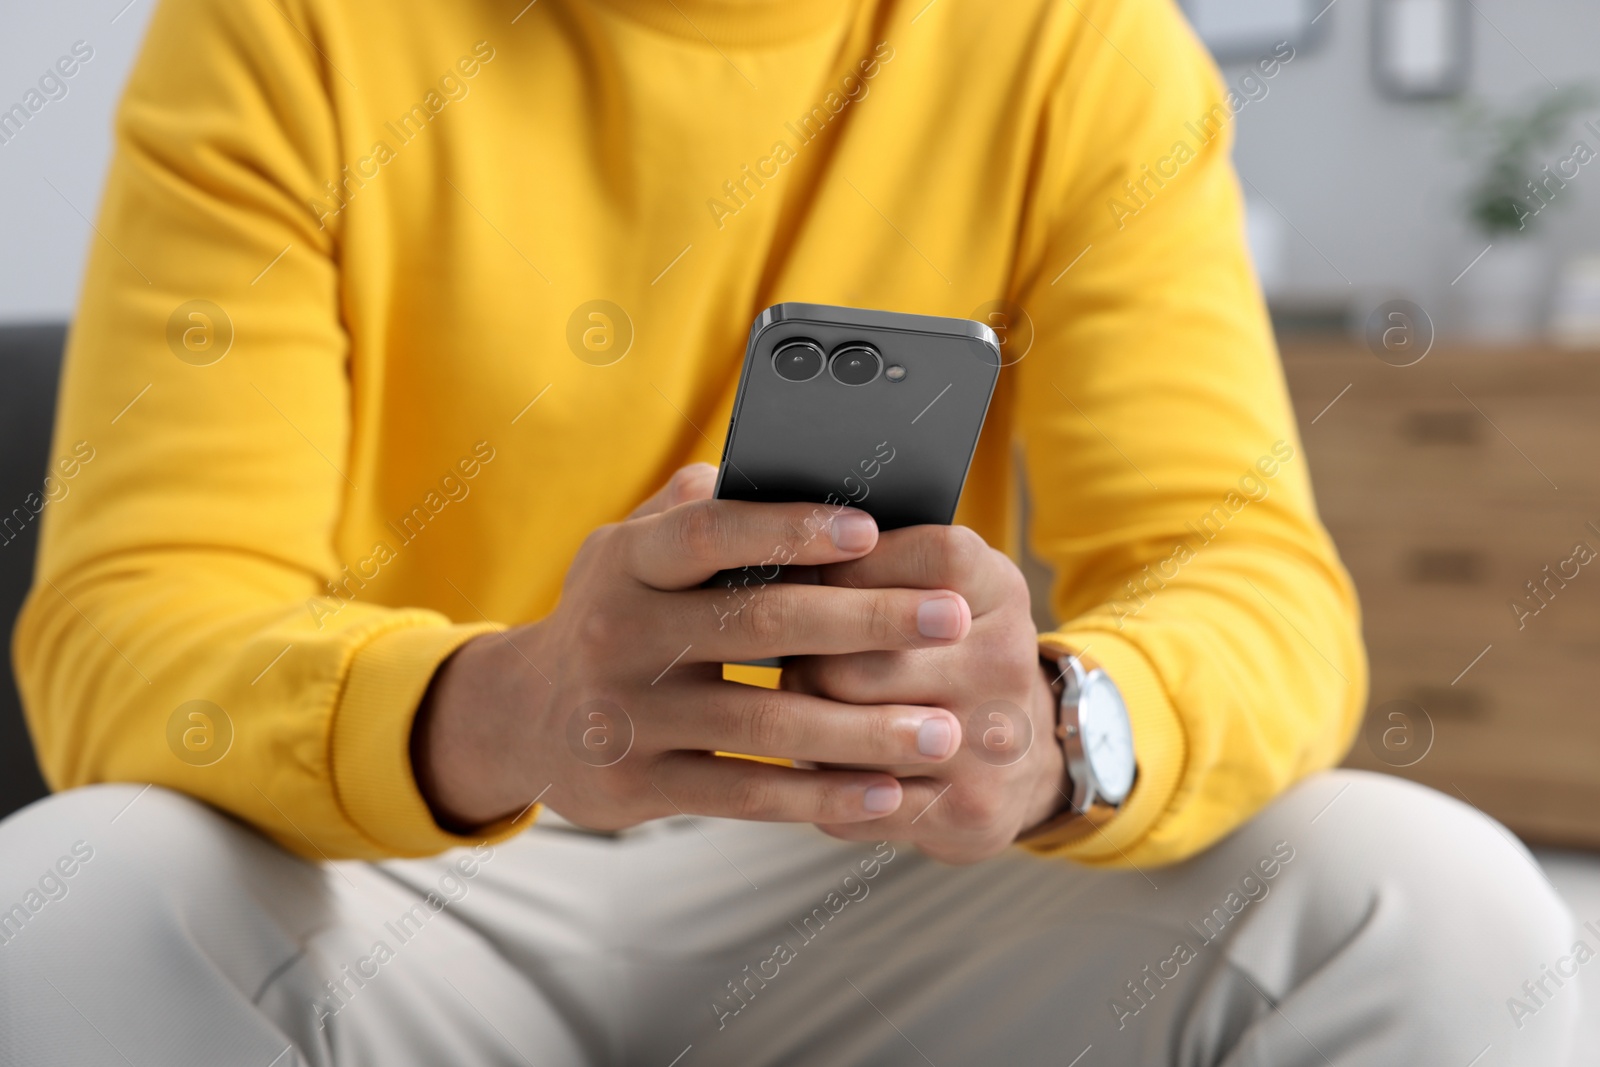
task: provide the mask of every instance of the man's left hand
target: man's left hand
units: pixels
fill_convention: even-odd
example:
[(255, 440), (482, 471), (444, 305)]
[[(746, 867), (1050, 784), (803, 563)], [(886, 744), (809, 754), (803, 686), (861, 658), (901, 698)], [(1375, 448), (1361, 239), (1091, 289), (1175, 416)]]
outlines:
[[(861, 588), (949, 589), (965, 599), (971, 615), (957, 611), (918, 622), (961, 638), (951, 645), (929, 649), (912, 648), (909, 634), (905, 650), (790, 658), (783, 667), (783, 688), (863, 705), (892, 703), (944, 707), (963, 724), (963, 750), (939, 766), (883, 766), (903, 782), (904, 800), (896, 813), (872, 822), (819, 826), (825, 833), (846, 840), (909, 840), (934, 859), (950, 863), (971, 863), (991, 857), (1066, 806), (1063, 756), (1055, 734), (1055, 697), (1039, 658), (1027, 584), (1017, 567), (969, 528), (930, 525), (885, 532), (867, 557), (818, 568), (822, 584)], [(872, 610), (865, 595), (862, 610)]]

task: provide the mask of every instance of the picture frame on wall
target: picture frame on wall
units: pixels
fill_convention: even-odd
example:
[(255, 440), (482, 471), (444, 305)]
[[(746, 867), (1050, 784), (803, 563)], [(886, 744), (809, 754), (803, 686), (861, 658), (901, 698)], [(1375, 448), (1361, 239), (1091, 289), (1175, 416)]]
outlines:
[(1313, 45), (1331, 16), (1329, 0), (1179, 0), (1197, 34), (1219, 63), (1253, 60), (1286, 41), (1299, 52)]
[(1427, 100), (1454, 97), (1465, 90), (1470, 76), (1471, 30), (1467, 0), (1372, 0), (1372, 70), (1375, 83), (1383, 94), (1395, 100)]

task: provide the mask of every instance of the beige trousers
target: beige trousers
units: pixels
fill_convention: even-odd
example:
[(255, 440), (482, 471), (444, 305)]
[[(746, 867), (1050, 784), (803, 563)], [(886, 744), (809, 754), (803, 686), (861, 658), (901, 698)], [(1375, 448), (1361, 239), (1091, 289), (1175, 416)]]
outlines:
[(569, 1065), (1022, 1065), (1405, 1065), (1558, 1067), (1567, 1062), (1583, 990), (1600, 980), (1597, 929), (1578, 926), (1527, 853), (1502, 828), (1454, 800), (1390, 778), (1342, 771), (1309, 779), (1205, 855), (1173, 868), (1105, 872), (1015, 852), (974, 867), (943, 868), (903, 844), (847, 845), (804, 827), (679, 818), (608, 837), (546, 823), (509, 842), (418, 862), (306, 864), (195, 801), (158, 789), (118, 785), (75, 790), (40, 802), (0, 823), (0, 1012), (0, 1065), (52, 1065)]

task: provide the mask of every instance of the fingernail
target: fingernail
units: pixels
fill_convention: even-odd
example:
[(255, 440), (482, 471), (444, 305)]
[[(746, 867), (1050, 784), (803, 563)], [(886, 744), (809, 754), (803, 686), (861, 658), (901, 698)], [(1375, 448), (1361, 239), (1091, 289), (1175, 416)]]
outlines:
[(956, 600), (947, 596), (924, 601), (917, 609), (917, 627), (920, 634), (925, 638), (946, 640), (953, 639), (959, 635), (962, 624), (962, 614)]
[(901, 797), (901, 791), (898, 786), (885, 785), (871, 786), (865, 791), (863, 804), (865, 809), (870, 812), (880, 814), (891, 812), (899, 806)]
[(932, 758), (942, 758), (948, 754), (952, 745), (953, 733), (949, 721), (941, 717), (934, 717), (924, 721), (917, 730), (917, 749), (921, 755)]
[(830, 524), (830, 536), (836, 548), (848, 552), (856, 552), (863, 551), (871, 547), (876, 537), (876, 525), (873, 519), (864, 512), (848, 510), (840, 513), (833, 518)]

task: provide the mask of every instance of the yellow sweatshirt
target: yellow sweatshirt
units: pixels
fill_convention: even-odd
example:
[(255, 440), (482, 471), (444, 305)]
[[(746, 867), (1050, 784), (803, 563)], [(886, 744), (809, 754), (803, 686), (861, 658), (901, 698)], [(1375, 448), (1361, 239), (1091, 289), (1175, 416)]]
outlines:
[(572, 0), (369, 3), (363, 0), (162, 0), (116, 121), (116, 147), (65, 371), (39, 574), (15, 635), (14, 654), (39, 757), (54, 788), (108, 780), (155, 782), (203, 798), (311, 857), (418, 855), (461, 843), (433, 821), (408, 764), (414, 709), (438, 663), (472, 635), (545, 616), (585, 533), (623, 516), (684, 462), (717, 460), (751, 318), (766, 305), (788, 300), (984, 318), (1006, 300), (1008, 357), (958, 517), (998, 547), (1018, 548), (1015, 465), (1021, 459), (1033, 501), (1031, 547), (1056, 570), (1053, 603), (1063, 638), (1106, 664), (1130, 704), (1142, 776), (1126, 812), (1066, 854), (1088, 863), (1168, 863), (1214, 842), (1297, 778), (1339, 759), (1365, 701), (1365, 669), (1353, 592), (1317, 517), (1267, 322), (1243, 244), (1240, 196), (1227, 154), (1238, 96), (1232, 98), (1169, 0)]

